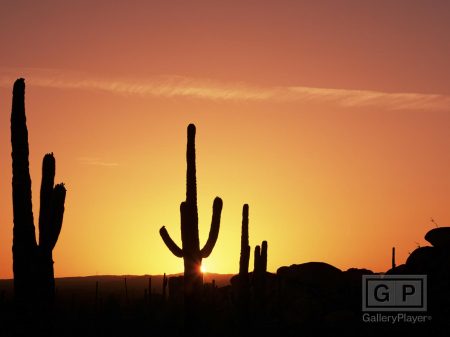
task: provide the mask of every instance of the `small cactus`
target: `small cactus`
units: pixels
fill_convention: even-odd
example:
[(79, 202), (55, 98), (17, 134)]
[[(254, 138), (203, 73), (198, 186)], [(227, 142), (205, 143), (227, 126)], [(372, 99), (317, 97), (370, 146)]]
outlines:
[(267, 241), (263, 241), (261, 247), (256, 245), (254, 255), (254, 274), (258, 275), (263, 275), (266, 273), (267, 269), (267, 252), (268, 246)]
[(255, 249), (254, 260), (253, 283), (254, 290), (255, 294), (255, 298), (261, 307), (264, 300), (264, 296), (266, 284), (267, 260), (267, 252), (268, 246), (267, 241), (263, 241), (261, 247), (256, 245)]
[(395, 247), (392, 247), (392, 269), (396, 268), (396, 264), (395, 251)]

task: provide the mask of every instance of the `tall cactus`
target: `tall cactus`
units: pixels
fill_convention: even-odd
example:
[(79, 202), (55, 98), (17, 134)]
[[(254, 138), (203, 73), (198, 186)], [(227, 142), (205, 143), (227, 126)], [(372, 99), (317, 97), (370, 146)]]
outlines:
[(13, 265), (15, 293), (18, 299), (25, 300), (34, 296), (34, 286), (38, 287), (37, 292), (46, 300), (53, 300), (55, 290), (52, 251), (56, 244), (62, 227), (66, 190), (63, 184), (54, 185), (55, 167), (55, 159), (52, 153), (44, 155), (42, 170), (42, 180), (40, 194), (39, 234), (39, 246), (37, 246), (32, 208), (31, 181), (29, 171), (29, 151), (24, 99), (25, 91), (25, 84), (24, 79), (19, 79), (14, 83), (11, 119), (11, 132), (13, 177), (12, 181), (14, 226), (13, 231)]
[(248, 204), (244, 204), (242, 214), (241, 244), (241, 248), (239, 266), (239, 276), (238, 280), (239, 284), (238, 293), (239, 307), (240, 313), (243, 319), (245, 319), (248, 313), (248, 306), (250, 295), (249, 274), (248, 272), (250, 255), (249, 236), (249, 208)]
[(186, 201), (182, 202), (180, 206), (181, 220), (181, 228), (182, 248), (179, 248), (177, 244), (173, 241), (164, 226), (160, 230), (160, 234), (164, 242), (171, 252), (176, 256), (184, 258), (184, 281), (185, 295), (195, 293), (201, 290), (203, 283), (203, 277), (200, 269), (202, 260), (210, 255), (214, 247), (218, 237), (220, 225), (220, 221), (222, 206), (222, 200), (218, 197), (214, 199), (212, 221), (208, 239), (204, 247), (200, 250), (198, 224), (197, 196), (196, 175), (195, 150), (195, 137), (196, 129), (194, 124), (189, 124), (187, 131), (187, 149), (186, 154), (187, 166), (186, 183), (187, 187), (186, 192)]
[(239, 277), (248, 279), (248, 273), (250, 253), (249, 238), (249, 208), (248, 204), (244, 204), (242, 214), (241, 244), (240, 261), (239, 266)]
[(35, 267), (36, 263), (36, 249), (37, 249), (33, 216), (31, 198), (31, 180), (29, 172), (29, 160), (28, 133), (26, 125), (24, 98), (25, 84), (23, 79), (19, 79), (14, 83), (13, 92), (11, 122), (12, 164), (13, 175), (12, 182), (13, 214), (13, 266), (15, 294), (17, 299), (24, 300), (31, 297), (32, 293), (30, 288), (30, 284), (36, 275)]

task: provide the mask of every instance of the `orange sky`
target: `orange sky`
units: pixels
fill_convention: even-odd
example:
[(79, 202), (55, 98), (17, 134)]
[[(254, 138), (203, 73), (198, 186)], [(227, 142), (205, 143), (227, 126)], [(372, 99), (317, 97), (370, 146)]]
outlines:
[(433, 227), (430, 216), (441, 226), (450, 225), (450, 19), (449, 1), (414, 1), (365, 1), (278, 1), (94, 1), (80, 1), (61, 4), (56, 1), (2, 1), (0, 9), (0, 278), (12, 277), (12, 229), (10, 117), (12, 83), (18, 77), (25, 76), (34, 213), (37, 222), (41, 163), (44, 153), (54, 151), (57, 162), (57, 182), (64, 181), (68, 190), (63, 228), (54, 252), (56, 276), (111, 274), (154, 274), (182, 272), (183, 262), (171, 254), (159, 237), (158, 230), (164, 224), (174, 238), (179, 239), (179, 205), (185, 196), (185, 168), (186, 127), (191, 121), (197, 125), (197, 160), (200, 240), (203, 245), (208, 235), (214, 196), (220, 196), (224, 202), (219, 239), (210, 257), (204, 261), (209, 271), (234, 274), (238, 269), (242, 204), (250, 203), (250, 246), (269, 241), (268, 269), (275, 271), (279, 266), (310, 261), (325, 261), (341, 268), (364, 267), (382, 271), (389, 267), (391, 246), (396, 246), (399, 264), (418, 244), (425, 245), (424, 234)]

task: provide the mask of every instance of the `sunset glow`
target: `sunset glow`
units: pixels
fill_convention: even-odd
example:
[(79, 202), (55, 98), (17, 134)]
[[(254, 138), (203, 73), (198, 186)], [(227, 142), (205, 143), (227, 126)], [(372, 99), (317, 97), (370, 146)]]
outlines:
[(238, 273), (243, 203), (249, 203), (249, 232), (251, 251), (264, 240), (268, 240), (268, 270), (274, 272), (281, 266), (312, 261), (324, 261), (342, 269), (357, 267), (383, 271), (389, 269), (391, 249), (395, 245), (400, 264), (417, 245), (426, 245), (424, 234), (436, 225), (450, 227), (450, 85), (449, 2), (436, 2), (434, 7), (415, 1), (376, 1), (330, 1), (326, 9), (311, 1), (248, 2), (244, 1), (137, 1), (135, 6), (126, 1), (102, 1), (5, 1), (0, 4), (0, 183), (0, 278), (12, 278), (12, 215), (10, 118), (12, 86), (16, 78), (25, 77), (34, 218), (37, 224), (42, 157), (52, 151), (56, 159), (56, 182), (64, 182), (67, 189), (64, 222), (54, 253), (55, 276), (171, 274), (183, 272), (183, 260), (172, 255), (159, 237), (159, 228), (164, 225), (180, 247), (180, 204), (186, 197), (186, 127), (190, 122), (196, 125), (198, 205), (200, 246), (208, 239), (214, 197), (219, 196), (223, 201), (221, 226), (216, 246), (201, 268), (203, 273)]

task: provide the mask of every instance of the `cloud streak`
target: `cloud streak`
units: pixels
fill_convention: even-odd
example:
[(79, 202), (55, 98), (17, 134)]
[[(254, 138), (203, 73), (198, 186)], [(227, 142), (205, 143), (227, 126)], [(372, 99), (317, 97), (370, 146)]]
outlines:
[[(407, 93), (396, 93), (366, 90), (323, 88), (300, 86), (285, 86), (261, 87), (243, 83), (226, 83), (205, 79), (198, 79), (175, 76), (160, 76), (142, 80), (118, 79), (105, 79), (88, 77), (66, 72), (58, 72), (50, 70), (35, 69), (22, 72), (23, 76), (27, 78), (32, 85), (47, 88), (91, 90), (101, 91), (124, 95), (137, 95), (145, 97), (153, 97), (174, 98), (181, 97), (199, 99), (224, 101), (287, 102), (306, 102), (319, 103), (324, 102), (343, 107), (380, 107), (390, 110), (426, 110), (430, 111), (443, 110), (450, 110), (450, 96), (437, 94)], [(0, 70), (0, 86), (11, 86), (14, 79), (11, 71)]]

